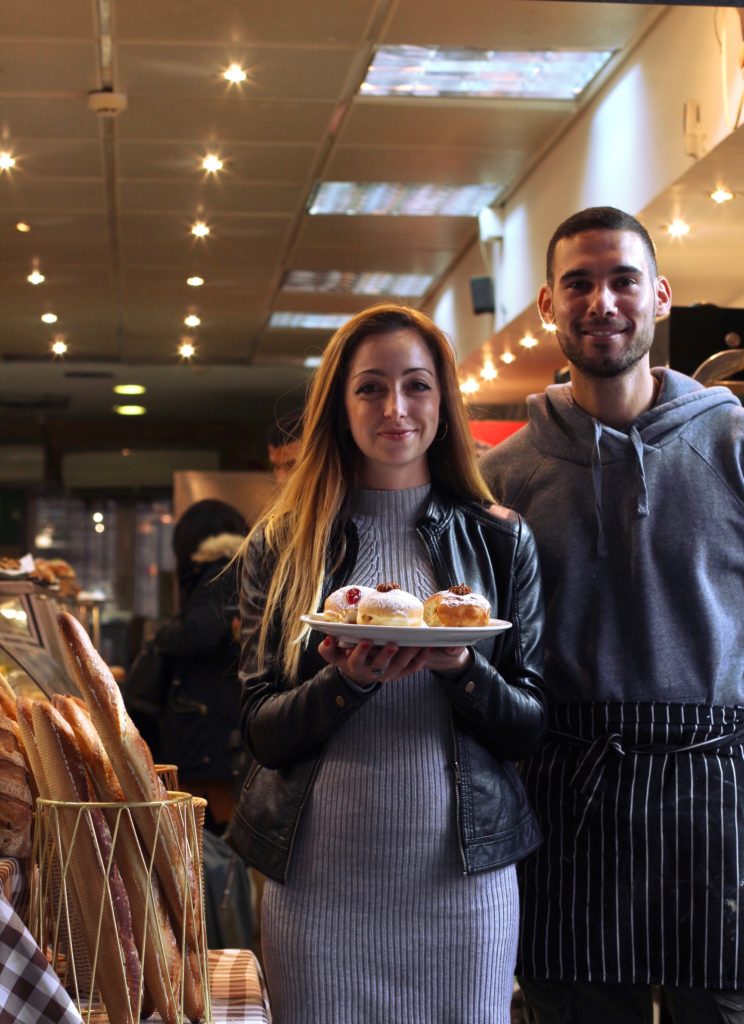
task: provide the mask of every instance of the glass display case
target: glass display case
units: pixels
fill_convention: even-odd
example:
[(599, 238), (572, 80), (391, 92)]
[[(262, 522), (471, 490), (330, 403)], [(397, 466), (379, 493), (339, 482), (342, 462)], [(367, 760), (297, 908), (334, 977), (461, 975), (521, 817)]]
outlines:
[(30, 581), (0, 580), (0, 669), (17, 694), (35, 698), (48, 697), (55, 693), (79, 694), (66, 669), (56, 618), (61, 606), (52, 591)]

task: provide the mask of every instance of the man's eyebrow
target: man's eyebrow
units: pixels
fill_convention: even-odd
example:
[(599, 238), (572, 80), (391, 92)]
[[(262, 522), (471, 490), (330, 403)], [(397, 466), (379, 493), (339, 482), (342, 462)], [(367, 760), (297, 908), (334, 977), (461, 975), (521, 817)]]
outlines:
[[(560, 276), (560, 283), (569, 282), (572, 280), (585, 279), (593, 276), (591, 271), (583, 268), (578, 268), (567, 272)], [(642, 269), (633, 265), (617, 265), (611, 269), (610, 274), (614, 276), (620, 274), (643, 274)]]

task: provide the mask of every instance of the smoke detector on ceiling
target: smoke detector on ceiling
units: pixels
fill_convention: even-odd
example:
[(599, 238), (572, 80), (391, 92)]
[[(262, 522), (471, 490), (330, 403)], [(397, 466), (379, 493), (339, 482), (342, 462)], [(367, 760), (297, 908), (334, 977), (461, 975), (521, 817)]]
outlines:
[(102, 117), (115, 117), (127, 108), (127, 98), (126, 94), (104, 89), (105, 90), (94, 91), (89, 93), (87, 99), (87, 105), (90, 110)]

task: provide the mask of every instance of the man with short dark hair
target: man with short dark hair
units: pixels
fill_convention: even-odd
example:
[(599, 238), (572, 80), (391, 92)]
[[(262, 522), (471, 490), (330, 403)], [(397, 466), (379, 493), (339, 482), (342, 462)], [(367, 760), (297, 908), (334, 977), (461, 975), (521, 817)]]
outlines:
[(301, 437), (302, 421), (302, 411), (288, 414), (273, 423), (268, 435), (268, 457), (275, 480), (280, 486), (285, 483), (293, 469), (299, 453)]
[(525, 515), (537, 538), (546, 596), (546, 679), (550, 701), (550, 730), (543, 748), (523, 766), (525, 780), (543, 826), (546, 843), (522, 865), (522, 928), (518, 971), (538, 1024), (651, 1021), (650, 984), (662, 985), (668, 1011), (675, 1023), (744, 1022), (744, 472), (744, 409), (727, 388), (706, 388), (669, 368), (649, 368), (655, 320), (671, 310), (671, 287), (657, 271), (653, 242), (638, 220), (612, 207), (585, 209), (559, 226), (548, 247), (547, 281), (537, 302), (543, 320), (554, 324), (572, 379), (528, 399), (529, 425), (485, 455), (480, 466), (496, 497)]

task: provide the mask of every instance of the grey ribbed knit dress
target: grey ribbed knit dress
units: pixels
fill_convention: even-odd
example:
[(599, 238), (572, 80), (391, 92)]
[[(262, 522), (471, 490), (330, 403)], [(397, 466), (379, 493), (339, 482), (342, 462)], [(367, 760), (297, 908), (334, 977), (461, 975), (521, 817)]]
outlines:
[[(518, 900), (514, 865), (465, 877), (459, 853), (455, 819), (450, 705), (430, 671), (385, 684), (326, 744), (317, 779), (303, 811), (286, 884), (266, 882), (262, 910), (262, 947), (275, 1024), (508, 1024), (518, 929)], [(438, 588), (426, 552), (414, 529), (427, 500), (429, 486), (407, 490), (354, 492), (353, 517), (361, 542), (353, 582), (367, 586), (391, 579), (423, 599)]]

